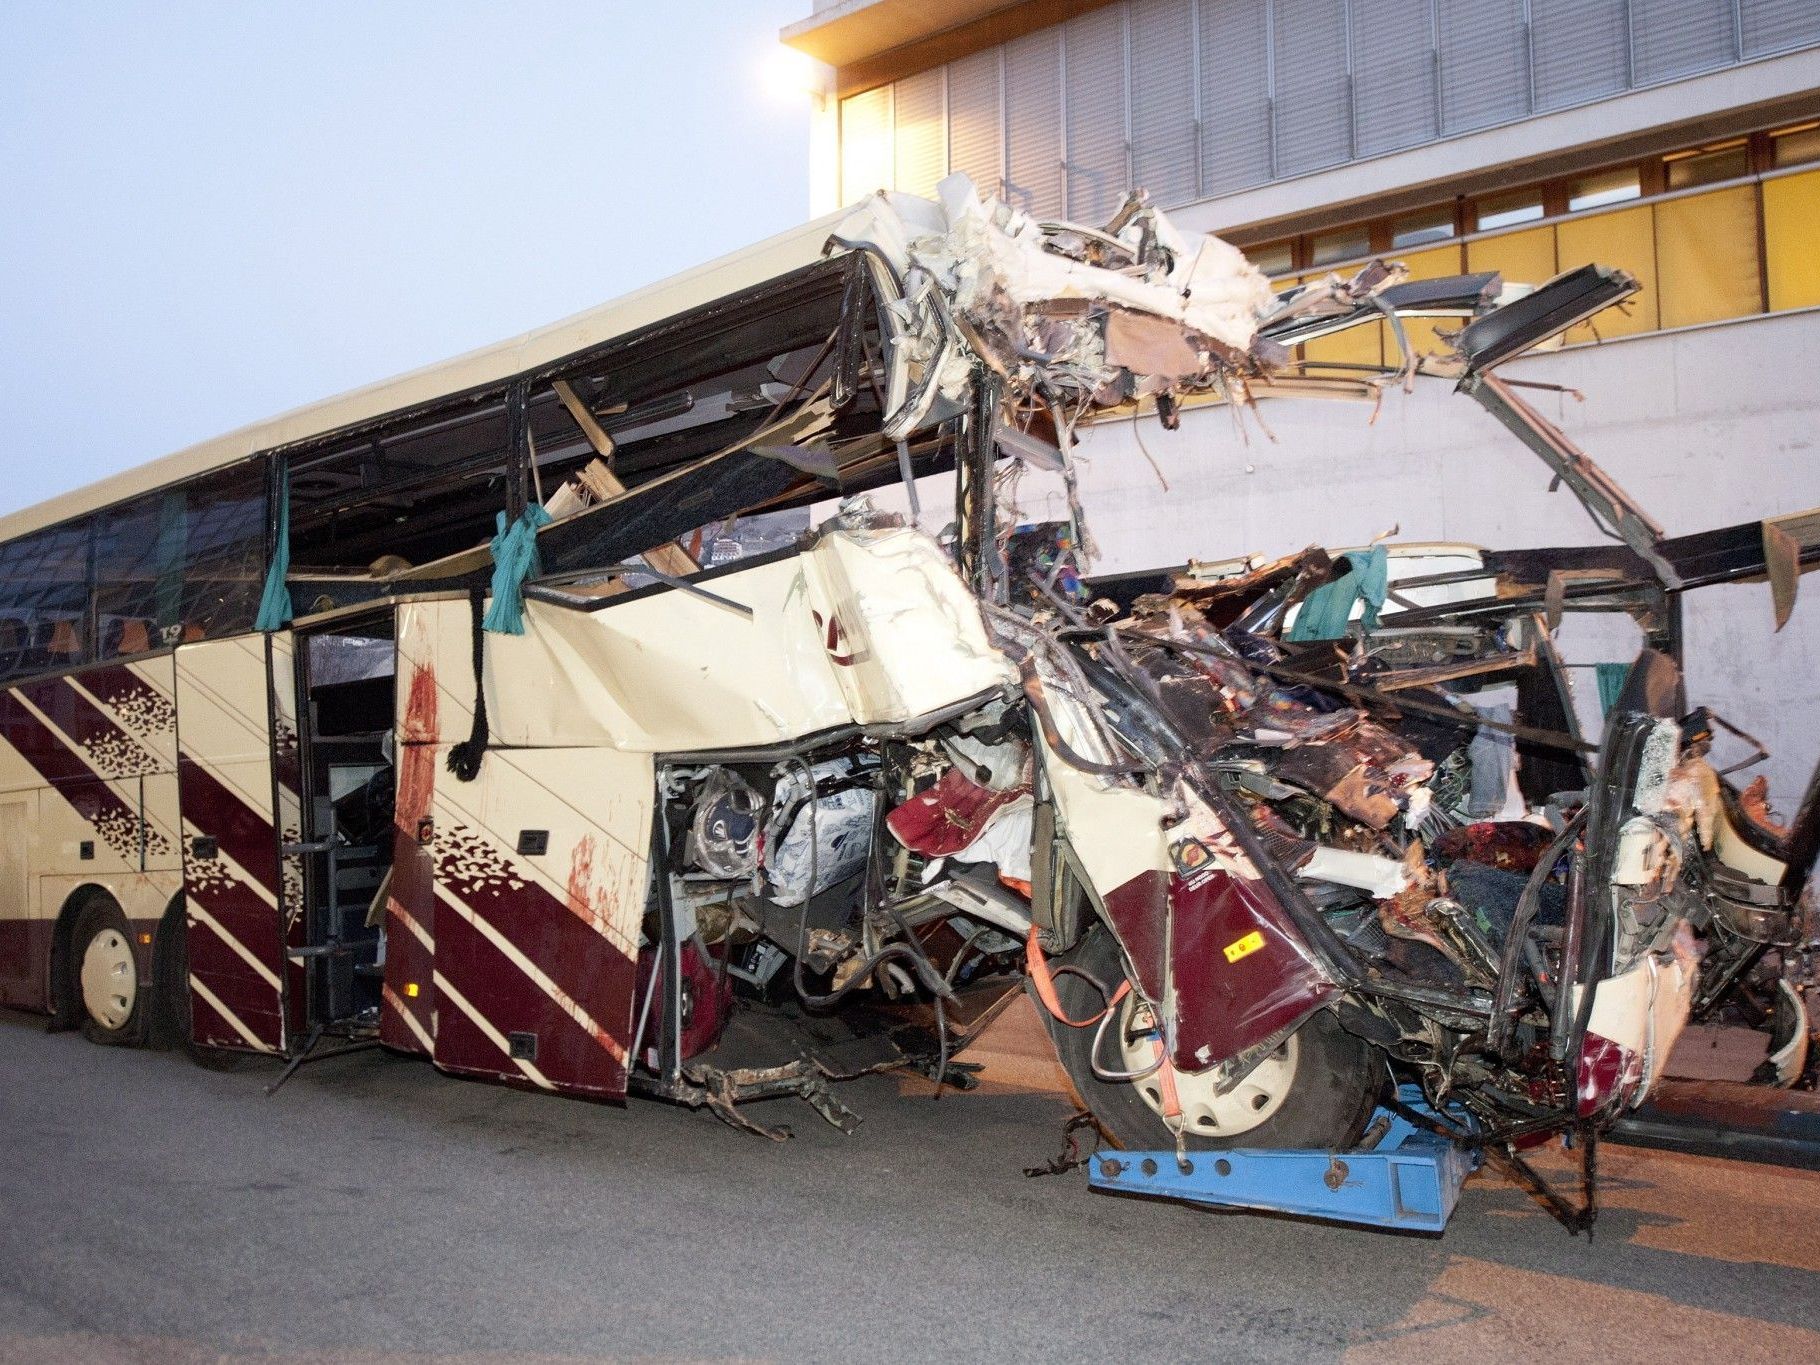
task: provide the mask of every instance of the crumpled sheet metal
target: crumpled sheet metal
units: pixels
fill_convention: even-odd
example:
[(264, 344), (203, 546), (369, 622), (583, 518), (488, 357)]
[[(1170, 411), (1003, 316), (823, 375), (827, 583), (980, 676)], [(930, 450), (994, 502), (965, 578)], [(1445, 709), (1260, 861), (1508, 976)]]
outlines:
[[(1225, 373), (1258, 369), (1257, 340), (1258, 319), (1277, 305), (1270, 283), (1237, 249), (1216, 237), (1179, 233), (1162, 213), (1146, 205), (1122, 214), (1118, 232), (1051, 230), (995, 199), (982, 200), (965, 174), (942, 180), (936, 201), (885, 191), (858, 204), (833, 233), (835, 243), (869, 247), (890, 263), (907, 297), (896, 318), (908, 326), (940, 314), (914, 305), (931, 283), (947, 314), (1018, 388), (1066, 389), (1104, 403), (1168, 390), (1180, 383), (1210, 384)], [(916, 334), (903, 347), (922, 362), (944, 365), (938, 387), (952, 399), (964, 393), (970, 359), (942, 338)], [(1137, 265), (1119, 269), (1076, 258), (1095, 254), (1132, 256)], [(1070, 255), (1058, 243), (1073, 235), (1085, 245)]]
[(995, 199), (981, 199), (968, 176), (957, 173), (939, 183), (936, 202), (903, 193), (882, 193), (862, 202), (834, 231), (838, 239), (875, 245), (903, 275), (917, 266), (935, 276), (960, 312), (978, 309), (995, 290), (1021, 305), (1071, 299), (1099, 301), (1174, 320), (1241, 352), (1249, 348), (1261, 314), (1277, 306), (1269, 280), (1234, 247), (1215, 236), (1179, 233), (1161, 212), (1146, 207), (1123, 228), (1117, 239), (1134, 250), (1147, 228), (1172, 259), (1171, 268), (1135, 275), (1073, 259), (1051, 249), (1038, 222)]
[(1219, 815), (1184, 783), (1174, 793), (1184, 816), (1163, 829), (1174, 871), (1168, 883), (1167, 990), (1164, 1002), (1174, 1066), (1194, 1073), (1223, 1062), (1233, 1069), (1226, 1079), (1235, 1081), (1336, 991), (1335, 983), (1313, 954), (1293, 920)]

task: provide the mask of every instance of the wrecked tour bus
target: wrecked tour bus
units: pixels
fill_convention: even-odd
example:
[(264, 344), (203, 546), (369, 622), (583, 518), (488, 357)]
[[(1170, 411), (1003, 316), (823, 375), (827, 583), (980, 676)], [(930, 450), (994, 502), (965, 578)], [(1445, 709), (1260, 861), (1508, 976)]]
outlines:
[[(748, 1104), (788, 1094), (850, 1127), (835, 1081), (900, 1066), (967, 1085), (957, 1053), (1015, 990), (1035, 993), (1077, 1090), (1109, 1138), (1136, 1148), (1348, 1147), (1395, 1084), (1417, 1084), (1444, 1122), (1494, 1148), (1601, 1124), (1644, 1099), (1685, 1023), (1748, 988), (1773, 1019), (1771, 1067), (1789, 1081), (1804, 1067), (1807, 1026), (1788, 975), (1820, 825), (1820, 790), (1810, 784), (1787, 828), (1708, 758), (1721, 719), (1689, 705), (1677, 669), (1679, 594), (1718, 581), (1767, 577), (1783, 611), (1820, 544), (1801, 516), (1670, 539), (1498, 369), (1636, 291), (1624, 273), (1588, 266), (1528, 290), (1487, 275), (1409, 282), (1393, 263), (1279, 293), (1230, 245), (1180, 234), (1139, 195), (1102, 228), (1034, 222), (951, 178), (936, 203), (897, 194), (506, 345), (277, 419), (0, 521), (4, 825), (0, 998), (112, 1043), (169, 1037), (209, 1061), (240, 1051), (298, 1060), (376, 1041), (454, 1072), (591, 1097), (653, 1094), (770, 1133)], [(1446, 378), (1532, 450), (1613, 538), (1595, 547), (1511, 552), (1377, 546), (1093, 580), (1072, 454), (1077, 428), (1102, 414), (1277, 401), (1311, 394), (1388, 401), (1420, 375)], [(1647, 640), (1599, 734), (1581, 734), (1554, 636), (1565, 613), (1628, 612)], [(1299, 342), (1386, 320), (1404, 361), (1381, 372), (1295, 360)], [(1027, 470), (1067, 489), (1068, 521), (1020, 526), (1010, 494)], [(1403, 318), (1450, 318), (1444, 355), (1412, 355)], [(950, 472), (953, 504), (925, 508), (917, 480)], [(865, 492), (902, 484), (912, 515), (881, 513)]]

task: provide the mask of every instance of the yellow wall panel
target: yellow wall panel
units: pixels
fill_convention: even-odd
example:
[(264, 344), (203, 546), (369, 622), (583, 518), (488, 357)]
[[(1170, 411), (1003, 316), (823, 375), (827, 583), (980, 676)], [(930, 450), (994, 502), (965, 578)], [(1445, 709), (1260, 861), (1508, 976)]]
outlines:
[(1307, 360), (1314, 361), (1378, 366), (1384, 364), (1384, 347), (1380, 337), (1384, 323), (1359, 324), (1345, 331), (1305, 343), (1303, 350)]
[(1820, 305), (1820, 169), (1765, 181), (1762, 186), (1769, 306), (1772, 311)]
[(1560, 271), (1565, 272), (1589, 264), (1619, 267), (1638, 277), (1642, 291), (1628, 302), (1626, 311), (1611, 309), (1567, 332), (1566, 340), (1572, 343), (1652, 331), (1659, 327), (1658, 278), (1655, 256), (1653, 209), (1648, 205), (1577, 219), (1569, 218), (1557, 226), (1557, 258)]
[(1660, 322), (1664, 329), (1755, 314), (1762, 310), (1757, 240), (1756, 187), (1745, 185), (1655, 205)]
[(1540, 227), (1472, 241), (1467, 244), (1468, 270), (1474, 272), (1495, 270), (1501, 273), (1506, 284), (1541, 285), (1557, 274), (1554, 227)]
[[(1398, 254), (1393, 252), (1387, 259), (1406, 265), (1411, 280), (1433, 279), (1462, 273), (1460, 245), (1454, 242), (1424, 250)], [(1425, 319), (1409, 318), (1403, 323), (1410, 346), (1417, 356), (1448, 353), (1452, 348), (1437, 335), (1437, 327), (1453, 333), (1465, 325), (1461, 319)], [(1389, 336), (1387, 324), (1379, 324), (1385, 335), (1383, 341), (1385, 364), (1397, 364), (1398, 358), (1394, 338)]]
[[(1305, 343), (1299, 348), (1305, 360), (1349, 364), (1381, 365), (1383, 361), (1383, 348), (1378, 335), (1383, 324), (1361, 325), (1339, 334)], [(1273, 281), (1274, 286), (1280, 290), (1290, 286), (1316, 282), (1326, 277), (1330, 272), (1318, 269), (1302, 275)]]

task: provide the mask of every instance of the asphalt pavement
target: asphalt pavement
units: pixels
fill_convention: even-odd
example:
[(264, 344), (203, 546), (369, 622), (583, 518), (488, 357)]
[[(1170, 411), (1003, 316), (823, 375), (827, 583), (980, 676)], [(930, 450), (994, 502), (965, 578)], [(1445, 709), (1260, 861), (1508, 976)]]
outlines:
[(444, 1078), (424, 1063), (373, 1051), (307, 1068), (272, 1099), (261, 1093), (275, 1066), (211, 1073), (176, 1055), (101, 1049), (25, 1015), (0, 1013), (0, 1362), (572, 1361), (606, 1359), (1037, 1359), (1777, 1361), (1820, 1359), (1820, 1174), (1653, 1151), (1606, 1148), (1604, 1210), (1592, 1241), (1572, 1238), (1518, 1190), (1483, 1172), (1469, 1181), (1449, 1232), (1437, 1240), (1090, 1194), (1082, 1173), (1029, 1179), (1021, 1171), (1057, 1152), (1069, 1106), (1015, 1014), (987, 1045), (988, 1085), (932, 1103), (926, 1081), (869, 1078), (841, 1090), (867, 1121), (847, 1138), (792, 1101), (773, 1102), (762, 1117), (792, 1123), (796, 1139), (774, 1145), (697, 1114), (647, 1101), (616, 1108)]

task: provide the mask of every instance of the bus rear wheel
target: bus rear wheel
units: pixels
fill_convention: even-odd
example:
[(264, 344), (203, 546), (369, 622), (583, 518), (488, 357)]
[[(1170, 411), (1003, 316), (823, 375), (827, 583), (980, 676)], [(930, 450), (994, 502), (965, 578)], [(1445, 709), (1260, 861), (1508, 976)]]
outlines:
[(238, 1070), (248, 1062), (250, 1055), (210, 1047), (195, 1042), (189, 985), (187, 917), (182, 895), (177, 896), (166, 911), (158, 931), (158, 949), (154, 961), (154, 1013), (153, 1036), (155, 1046), (178, 1050), (203, 1069), (225, 1072)]
[(143, 1000), (131, 928), (116, 900), (104, 892), (93, 893), (77, 913), (71, 934), (70, 975), (85, 1037), (101, 1045), (136, 1045), (144, 1039), (147, 1009)]

